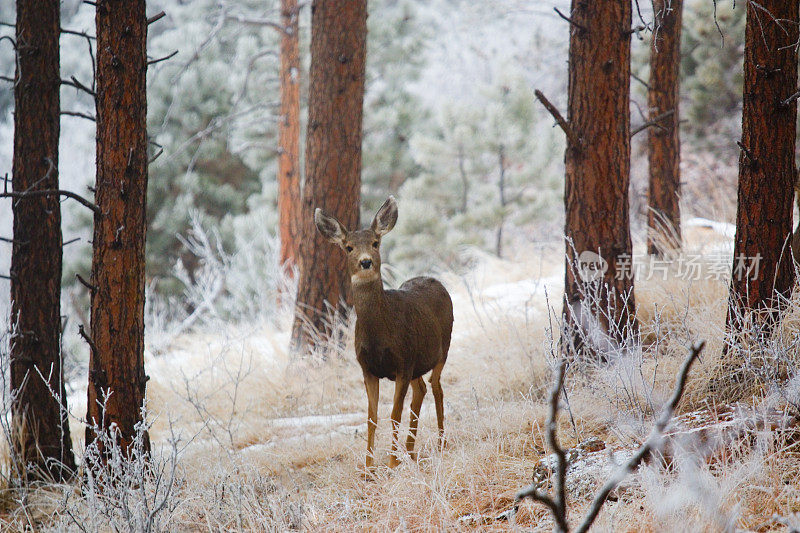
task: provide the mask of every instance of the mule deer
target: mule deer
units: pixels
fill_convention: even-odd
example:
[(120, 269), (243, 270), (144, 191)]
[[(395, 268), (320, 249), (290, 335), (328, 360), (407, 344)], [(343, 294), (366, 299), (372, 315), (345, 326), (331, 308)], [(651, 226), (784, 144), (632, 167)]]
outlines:
[(412, 459), (417, 460), (414, 448), (421, 404), (426, 393), (426, 386), (422, 376), (431, 370), (430, 381), (435, 402), (439, 433), (438, 442), (442, 447), (444, 431), (443, 393), (440, 380), (450, 344), (453, 320), (453, 307), (449, 294), (440, 282), (430, 277), (417, 277), (404, 282), (398, 290), (384, 290), (381, 275), (380, 241), (382, 237), (392, 229), (397, 221), (398, 211), (395, 199), (390, 196), (377, 213), (369, 229), (349, 231), (337, 220), (316, 209), (315, 223), (320, 233), (347, 253), (347, 267), (350, 277), (357, 319), (355, 329), (355, 347), (356, 357), (362, 369), (368, 401), (367, 445), (366, 468), (371, 471), (373, 464), (374, 433), (376, 428), (380, 378), (396, 381), (392, 412), (392, 451), (389, 461), (390, 468), (398, 464), (398, 433), (405, 396), (410, 385), (412, 389), (411, 413), (406, 448)]

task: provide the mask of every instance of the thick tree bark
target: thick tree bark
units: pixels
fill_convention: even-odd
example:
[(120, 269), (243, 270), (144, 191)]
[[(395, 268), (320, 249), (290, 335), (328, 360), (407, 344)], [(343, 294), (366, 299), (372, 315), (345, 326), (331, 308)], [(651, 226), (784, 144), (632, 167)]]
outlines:
[(797, 51), (799, 12), (797, 0), (763, 0), (758, 6), (748, 2), (745, 38), (742, 140), (740, 146), (737, 224), (728, 315), (728, 325), (736, 332), (743, 327), (742, 321), (750, 311), (762, 312), (768, 324), (778, 315), (779, 297), (789, 295), (794, 282), (791, 252), (793, 194), (796, 177), (795, 160), (797, 100), (788, 98), (797, 91), (798, 63)]
[(349, 288), (344, 254), (332, 249), (332, 245), (318, 233), (313, 222), (314, 209), (319, 207), (351, 229), (357, 227), (359, 220), (362, 118), (365, 72), (367, 0), (343, 0), (336, 2), (315, 0), (312, 5), (312, 29), (309, 104), (306, 157), (306, 177), (303, 192), (299, 265), (300, 269), (296, 314), (292, 337), (293, 345), (298, 348), (310, 345), (314, 336), (309, 334), (309, 325), (321, 333), (325, 333), (326, 304), (335, 308), (346, 298)]
[(648, 95), (648, 106), (651, 120), (664, 116), (656, 125), (649, 128), (648, 155), (649, 168), (648, 253), (658, 255), (663, 251), (680, 249), (681, 243), (679, 202), (680, 192), (679, 78), (680, 64), (680, 50), (683, 0), (654, 0), (655, 28), (650, 51), (650, 73)]
[[(628, 198), (630, 163), (630, 46), (631, 2), (592, 2), (573, 0), (570, 27), (568, 108), (569, 133), (565, 158), (566, 258), (564, 317), (565, 328), (564, 349), (581, 348), (591, 353), (613, 348), (626, 337), (637, 333), (632, 276), (628, 268), (631, 255)], [(587, 334), (594, 337), (596, 346), (585, 345)]]
[(281, 97), (281, 116), (279, 124), (279, 134), (278, 205), (280, 221), (280, 260), (282, 265), (289, 267), (294, 265), (298, 252), (299, 242), (301, 201), (299, 144), (300, 140), (300, 80), (299, 29), (298, 25), (299, 11), (297, 0), (282, 0), (282, 25), (284, 29), (281, 38), (281, 65), (280, 69)]
[[(58, 480), (66, 479), (75, 468), (66, 409), (61, 353), (60, 291), (62, 268), (62, 245), (60, 199), (58, 195), (12, 199), (14, 220), (11, 265), (11, 388), (15, 395), (12, 407), (13, 423), (14, 467), (18, 474), (29, 478), (43, 475)], [(59, 58), (60, 2), (56, 0), (17, 0), (16, 36), (18, 61), (15, 87), (13, 186), (15, 192), (58, 189), (58, 149), (60, 125), (60, 77)], [(25, 472), (28, 463), (36, 464), (36, 470)]]
[[(97, 157), (96, 201), (103, 213), (94, 217), (91, 311), (91, 351), (89, 375), (87, 420), (108, 430), (112, 424), (116, 427), (116, 437), (124, 450), (128, 450), (136, 431), (134, 426), (142, 420), (141, 409), (145, 397), (144, 344), (145, 235), (147, 175), (146, 98), (146, 25), (145, 0), (99, 0), (96, 11), (97, 41)], [(86, 443), (95, 440), (95, 431), (87, 426)]]

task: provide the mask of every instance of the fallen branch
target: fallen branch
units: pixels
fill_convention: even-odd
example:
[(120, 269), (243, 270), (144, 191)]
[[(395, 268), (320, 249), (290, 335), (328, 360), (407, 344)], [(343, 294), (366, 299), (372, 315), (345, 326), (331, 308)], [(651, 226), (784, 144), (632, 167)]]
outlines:
[(567, 121), (563, 117), (556, 107), (547, 99), (541, 91), (537, 89), (535, 93), (536, 98), (541, 102), (554, 118), (566, 135), (572, 146), (577, 149), (580, 149), (582, 144), (580, 139), (572, 129)]
[(654, 126), (663, 127), (660, 123), (663, 120), (675, 114), (675, 110), (670, 110), (656, 116), (656, 117), (649, 121), (632, 130), (630, 134), (631, 138), (642, 131)]
[(35, 191), (15, 192), (7, 192), (0, 193), (0, 198), (9, 198), (26, 199), (38, 197), (59, 196), (63, 196), (74, 199), (97, 214), (102, 216), (102, 211), (100, 207), (79, 195), (73, 192), (64, 190), (33, 190)]
[(589, 529), (599, 513), (608, 496), (628, 474), (634, 471), (660, 444), (664, 433), (685, 390), (686, 380), (691, 367), (701, 353), (705, 345), (705, 340), (692, 346), (689, 354), (678, 373), (674, 391), (667, 405), (652, 430), (649, 437), (632, 458), (610, 478), (596, 495), (589, 510), (580, 526), (576, 529), (576, 533), (584, 533)]
[[(617, 470), (596, 494), (591, 506), (583, 521), (575, 531), (579, 533), (585, 533), (590, 528), (610, 494), (626, 476), (635, 470), (660, 444), (665, 431), (684, 392), (688, 374), (693, 364), (699, 357), (705, 345), (704, 340), (691, 347), (690, 352), (677, 375), (677, 379), (673, 393), (646, 441), (640, 447), (631, 459)], [(556, 420), (559, 396), (563, 383), (566, 361), (562, 361), (557, 369), (556, 383), (550, 394), (550, 410), (547, 422), (547, 442), (557, 456), (557, 466), (555, 482), (555, 499), (538, 491), (537, 485), (533, 484), (517, 493), (515, 509), (523, 499), (530, 498), (543, 504), (549, 508), (556, 523), (556, 530), (562, 533), (569, 533), (567, 517), (565, 485), (566, 477), (566, 458), (565, 453), (558, 443), (556, 432)]]

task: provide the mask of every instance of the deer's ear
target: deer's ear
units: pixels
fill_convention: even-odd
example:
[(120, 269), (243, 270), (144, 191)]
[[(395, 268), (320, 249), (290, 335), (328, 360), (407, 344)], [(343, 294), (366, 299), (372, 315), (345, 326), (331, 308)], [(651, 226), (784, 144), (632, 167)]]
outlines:
[(393, 196), (389, 196), (389, 197), (380, 208), (375, 216), (372, 223), (371, 228), (378, 236), (382, 236), (390, 231), (396, 224), (398, 216), (398, 209), (396, 201)]
[(318, 207), (315, 211), (314, 216), (315, 225), (320, 233), (331, 242), (340, 246), (340, 247), (344, 247), (344, 241), (347, 235), (347, 231), (341, 223), (335, 218), (327, 215)]

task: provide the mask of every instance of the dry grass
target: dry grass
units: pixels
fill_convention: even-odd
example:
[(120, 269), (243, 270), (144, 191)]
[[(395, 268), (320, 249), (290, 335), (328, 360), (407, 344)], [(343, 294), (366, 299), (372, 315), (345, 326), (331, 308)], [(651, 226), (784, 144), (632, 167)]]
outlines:
[[(548, 258), (530, 257), (513, 264), (482, 257), (470, 277), (445, 277), (455, 301), (456, 319), (452, 349), (444, 372), (447, 448), (437, 451), (433, 402), (427, 397), (421, 413), (418, 464), (406, 460), (394, 471), (380, 466), (374, 479), (366, 480), (362, 469), (365, 447), (365, 397), (359, 369), (352, 355), (352, 324), (341, 324), (345, 344), (330, 351), (328, 357), (293, 358), (284, 350), (289, 341), (285, 326), (263, 325), (187, 334), (176, 338), (162, 356), (148, 356), (148, 405), (153, 423), (150, 434), (157, 449), (167, 449), (172, 430), (181, 435), (175, 485), (163, 524), (170, 531), (229, 530), (272, 531), (296, 528), (319, 531), (402, 530), (550, 530), (553, 524), (545, 508), (526, 501), (513, 522), (488, 520), (513, 506), (515, 490), (529, 483), (534, 466), (546, 454), (543, 425), (546, 416), (545, 393), (551, 382), (552, 341), (549, 329), (560, 314), (560, 262), (555, 251)], [(708, 385), (720, 375), (727, 283), (715, 280), (689, 281), (672, 274), (666, 279), (639, 280), (636, 289), (643, 348), (603, 367), (584, 366), (571, 370), (567, 379), (568, 400), (559, 420), (560, 439), (569, 447), (594, 435), (615, 449), (635, 446), (646, 432), (670, 389), (689, 342), (708, 339), (708, 348), (690, 376), (682, 411), (706, 408), (712, 402)], [(763, 531), (780, 529), (800, 511), (800, 459), (794, 434), (761, 434), (735, 448), (722, 460), (699, 464), (687, 455), (666, 471), (654, 465), (642, 469), (637, 480), (601, 513), (596, 528), (633, 531), (757, 529)], [(4, 530), (24, 530), (30, 522), (43, 529), (79, 530), (63, 510), (64, 493), (79, 497), (72, 487), (52, 487), (31, 492), (26, 509), (19, 507), (0, 518)], [(781, 357), (792, 376), (797, 353), (792, 343), (800, 326), (800, 302), (794, 302), (774, 338), (772, 358)], [(383, 382), (379, 414), (378, 463), (385, 461), (389, 446), (390, 382)], [(787, 405), (780, 388), (761, 381), (749, 402)], [(590, 500), (584, 495), (573, 498), (572, 516), (575, 521)], [(482, 515), (488, 523), (459, 521), (465, 515)], [(73, 412), (82, 412), (81, 391), (73, 396)], [(517, 294), (504, 284), (517, 283), (527, 294)], [(544, 287), (556, 312), (549, 313)], [(76, 422), (72, 434), (79, 438), (83, 431)]]

